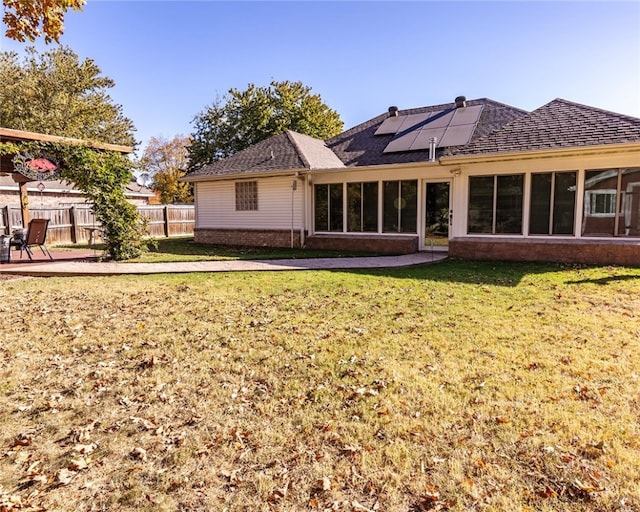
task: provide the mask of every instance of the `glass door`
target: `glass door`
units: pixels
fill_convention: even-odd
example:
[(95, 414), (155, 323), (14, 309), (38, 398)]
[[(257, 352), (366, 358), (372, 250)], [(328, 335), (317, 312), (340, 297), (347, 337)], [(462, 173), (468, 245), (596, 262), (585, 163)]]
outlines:
[(424, 247), (429, 248), (435, 246), (448, 247), (449, 230), (451, 210), (450, 205), (450, 195), (451, 181), (440, 181), (438, 182), (427, 182), (425, 185), (425, 206)]

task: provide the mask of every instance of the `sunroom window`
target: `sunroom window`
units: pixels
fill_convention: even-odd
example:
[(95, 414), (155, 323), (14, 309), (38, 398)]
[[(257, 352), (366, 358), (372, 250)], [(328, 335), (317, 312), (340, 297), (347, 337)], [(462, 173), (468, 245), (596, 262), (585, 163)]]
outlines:
[(378, 182), (368, 182), (360, 183), (347, 183), (347, 231), (352, 232), (378, 232)]
[(331, 184), (315, 185), (314, 188), (315, 195), (314, 200), (314, 205), (315, 231), (320, 232), (328, 231), (335, 232), (343, 232), (343, 183)]
[(585, 171), (584, 203), (582, 225), (582, 236), (625, 236), (636, 237), (640, 236), (640, 168), (624, 168), (622, 169), (611, 169), (591, 170)]
[(529, 233), (536, 235), (569, 235), (574, 234), (576, 177), (576, 172), (551, 172), (547, 173), (533, 173), (531, 180), (531, 187)]
[(402, 181), (387, 181), (383, 183), (383, 231), (389, 233), (417, 233), (417, 180), (404, 180)]
[(522, 234), (523, 193), (524, 175), (518, 174), (516, 175), (477, 176), (469, 177), (468, 234)]

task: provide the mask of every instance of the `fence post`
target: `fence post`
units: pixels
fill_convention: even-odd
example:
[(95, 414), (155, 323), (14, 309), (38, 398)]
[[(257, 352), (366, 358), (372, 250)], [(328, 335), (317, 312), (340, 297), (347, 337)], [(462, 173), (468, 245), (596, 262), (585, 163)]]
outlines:
[(165, 205), (163, 210), (164, 224), (164, 234), (167, 239), (170, 235), (169, 219), (168, 210), (168, 205)]
[(5, 234), (11, 234), (11, 229), (9, 217), (9, 206), (5, 205), (2, 210), (2, 222), (3, 230)]
[(74, 206), (71, 206), (69, 214), (70, 218), (70, 233), (71, 243), (76, 244), (78, 239), (77, 234), (77, 229), (76, 210)]

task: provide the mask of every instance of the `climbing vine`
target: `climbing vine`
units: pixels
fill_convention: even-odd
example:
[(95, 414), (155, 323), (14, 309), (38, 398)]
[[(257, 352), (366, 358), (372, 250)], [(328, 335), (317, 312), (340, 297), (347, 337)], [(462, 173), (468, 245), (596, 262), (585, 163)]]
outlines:
[(101, 227), (102, 237), (106, 245), (106, 251), (113, 260), (123, 260), (138, 257), (149, 245), (145, 239), (146, 225), (135, 207), (125, 199), (124, 188), (131, 178), (131, 163), (127, 157), (119, 152), (98, 150), (76, 144), (41, 142), (28, 142), (18, 144), (0, 143), (0, 155), (31, 154), (46, 154), (53, 155), (61, 169), (61, 177), (73, 183), (85, 193), (91, 203), (94, 214)]

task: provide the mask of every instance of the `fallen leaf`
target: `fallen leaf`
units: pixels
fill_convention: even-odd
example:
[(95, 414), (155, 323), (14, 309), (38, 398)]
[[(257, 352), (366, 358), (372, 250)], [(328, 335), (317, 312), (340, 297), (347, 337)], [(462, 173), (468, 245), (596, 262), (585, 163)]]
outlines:
[(64, 468), (57, 472), (57, 481), (62, 485), (66, 485), (70, 484), (77, 474), (77, 472), (71, 470), (66, 468)]
[(71, 460), (69, 464), (68, 469), (74, 471), (78, 471), (86, 469), (89, 467), (90, 460), (87, 458), (83, 457), (79, 457)]
[(92, 453), (97, 449), (98, 445), (96, 443), (92, 443), (90, 444), (77, 444), (73, 447), (73, 451), (74, 451), (80, 454), (88, 455)]
[(145, 461), (147, 458), (147, 453), (145, 449), (140, 447), (136, 447), (130, 452), (130, 456), (133, 458), (137, 460)]

